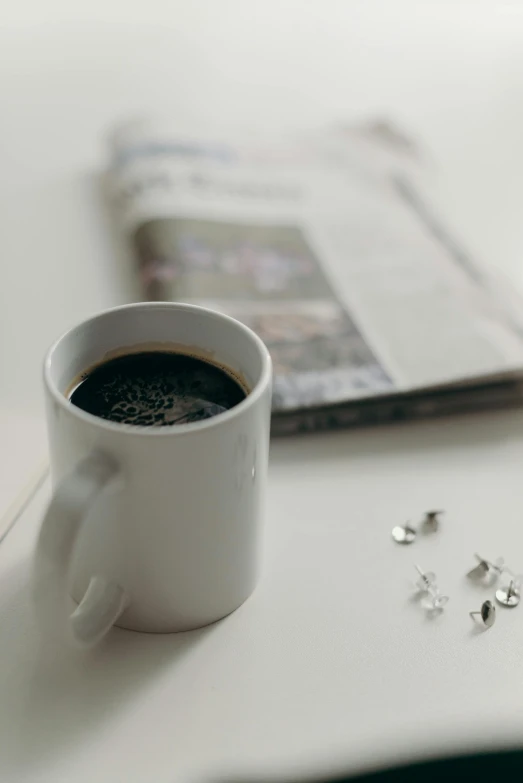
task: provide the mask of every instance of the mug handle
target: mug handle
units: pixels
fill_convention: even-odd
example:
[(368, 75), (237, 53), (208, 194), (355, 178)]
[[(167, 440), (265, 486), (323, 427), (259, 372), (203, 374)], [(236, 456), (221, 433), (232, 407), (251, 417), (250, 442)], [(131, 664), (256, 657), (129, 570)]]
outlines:
[(81, 461), (59, 483), (50, 502), (44, 517), (35, 552), (34, 591), (38, 610), (47, 627), (52, 626), (54, 630), (60, 630), (65, 624), (74, 641), (81, 646), (89, 646), (100, 640), (111, 628), (128, 604), (128, 599), (122, 587), (99, 575), (93, 575), (84, 596), (75, 610), (69, 617), (68, 598), (70, 565), (75, 544), (87, 514), (101, 493), (120, 477), (118, 465), (111, 457), (99, 452), (94, 452)]

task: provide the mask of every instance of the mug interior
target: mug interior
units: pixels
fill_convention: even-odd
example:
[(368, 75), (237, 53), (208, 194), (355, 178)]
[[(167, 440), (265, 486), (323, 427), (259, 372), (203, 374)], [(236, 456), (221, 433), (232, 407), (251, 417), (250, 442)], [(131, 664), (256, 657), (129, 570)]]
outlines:
[(233, 374), (250, 395), (268, 371), (268, 353), (262, 341), (249, 329), (234, 319), (204, 308), (190, 305), (158, 303), (142, 303), (113, 309), (100, 314), (78, 325), (67, 333), (51, 348), (45, 363), (46, 377), (55, 390), (67, 398), (83, 373), (102, 362), (119, 355), (148, 350), (176, 350), (212, 361)]

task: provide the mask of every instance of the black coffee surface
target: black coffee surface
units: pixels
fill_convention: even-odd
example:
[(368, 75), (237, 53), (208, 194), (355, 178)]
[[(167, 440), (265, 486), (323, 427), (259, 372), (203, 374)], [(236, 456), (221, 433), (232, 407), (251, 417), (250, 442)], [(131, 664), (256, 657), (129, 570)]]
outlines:
[(201, 359), (171, 352), (143, 352), (118, 357), (99, 365), (85, 375), (69, 397), (71, 402), (91, 414), (115, 422), (140, 426), (166, 426), (190, 423), (215, 416), (235, 406), (245, 398), (246, 394), (238, 382), (222, 369)]

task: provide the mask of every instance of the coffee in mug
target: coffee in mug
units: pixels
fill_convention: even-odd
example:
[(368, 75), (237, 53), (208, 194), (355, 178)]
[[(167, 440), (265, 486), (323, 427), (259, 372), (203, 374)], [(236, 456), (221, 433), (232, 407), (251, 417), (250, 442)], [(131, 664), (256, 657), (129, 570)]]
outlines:
[(124, 424), (149, 427), (181, 425), (210, 418), (226, 411), (239, 404), (247, 395), (247, 388), (232, 371), (197, 356), (164, 350), (134, 352), (106, 360), (83, 373), (78, 382), (74, 383), (69, 398), (72, 403), (87, 412), (104, 419)]

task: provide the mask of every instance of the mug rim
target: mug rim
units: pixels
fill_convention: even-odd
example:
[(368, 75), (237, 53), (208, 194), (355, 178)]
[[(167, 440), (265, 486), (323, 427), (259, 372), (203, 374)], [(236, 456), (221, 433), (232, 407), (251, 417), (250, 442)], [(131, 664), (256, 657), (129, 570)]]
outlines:
[[(105, 309), (76, 323), (55, 340), (45, 354), (43, 365), (44, 385), (54, 400), (63, 410), (85, 422), (108, 432), (129, 435), (147, 437), (174, 437), (198, 432), (223, 425), (255, 404), (264, 393), (271, 380), (272, 361), (267, 347), (255, 332), (235, 318), (203, 306), (176, 302), (138, 302)], [(52, 376), (52, 367), (53, 355), (61, 343), (69, 337), (77, 328), (91, 324), (106, 314), (123, 311), (148, 310), (178, 310), (201, 313), (221, 321), (225, 321), (241, 331), (253, 342), (258, 351), (262, 365), (260, 377), (252, 389), (241, 402), (219, 415), (199, 421), (175, 426), (157, 427), (141, 427), (131, 424), (126, 424), (103, 419), (72, 404), (57, 387)]]

